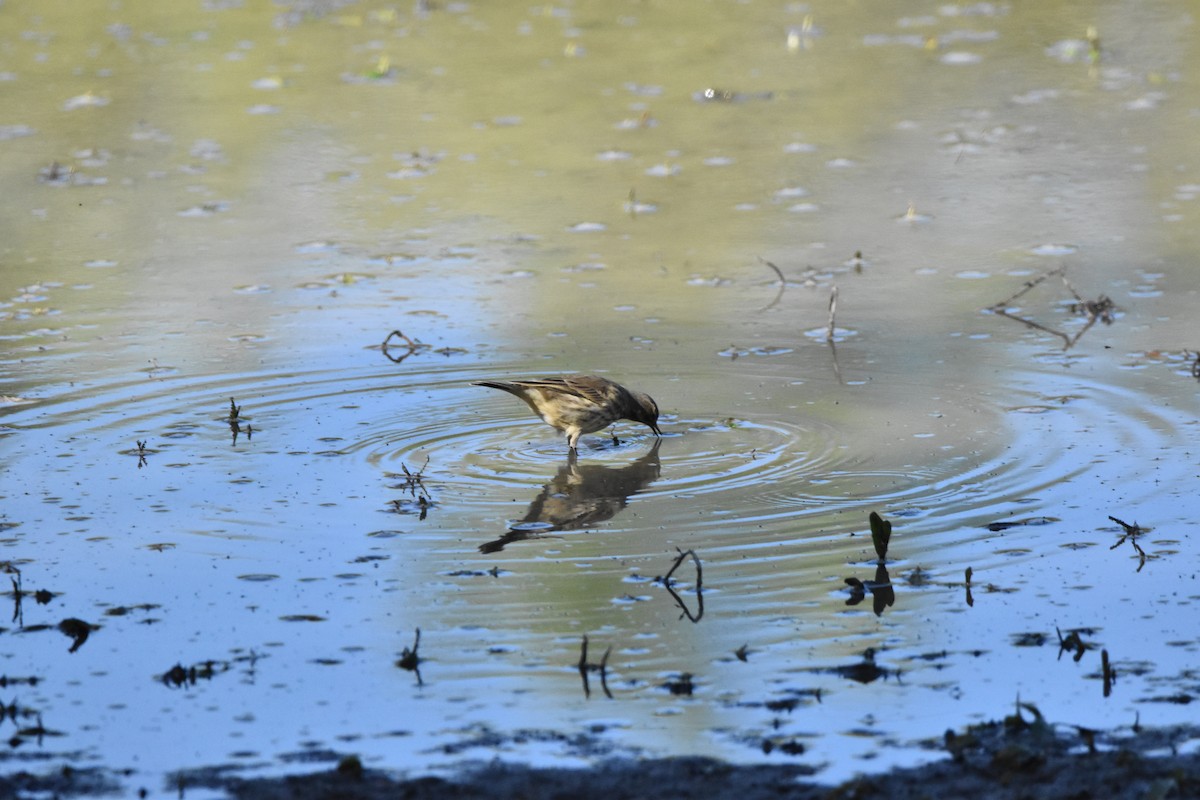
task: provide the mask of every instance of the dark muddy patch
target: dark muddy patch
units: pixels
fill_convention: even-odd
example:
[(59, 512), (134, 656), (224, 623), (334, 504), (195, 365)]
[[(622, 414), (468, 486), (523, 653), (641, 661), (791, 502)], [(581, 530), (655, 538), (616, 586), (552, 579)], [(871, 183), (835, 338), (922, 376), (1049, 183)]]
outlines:
[[(195, 790), (216, 791), (240, 800), (313, 800), (338, 797), (349, 800), (519, 797), (534, 800), (568, 797), (610, 800), (687, 797), (745, 800), (787, 797), (797, 800), (840, 800), (885, 796), (898, 800), (938, 797), (971, 797), (979, 800), (1098, 798), (1195, 797), (1200, 790), (1200, 754), (1192, 746), (1200, 733), (1194, 726), (1141, 730), (1122, 736), (1050, 725), (1029, 705), (1017, 714), (956, 733), (948, 731), (943, 741), (926, 744), (946, 757), (931, 764), (857, 778), (832, 787), (813, 782), (817, 769), (807, 765), (735, 765), (708, 758), (686, 757), (644, 760), (607, 756), (588, 769), (542, 768), (499, 762), (465, 762), (454, 776), (403, 777), (390, 772), (364, 768), (358, 757), (326, 751), (306, 760), (337, 765), (323, 772), (274, 778), (241, 778), (232, 767), (212, 767), (175, 773), (165, 788), (182, 797)], [(77, 770), (66, 768), (40, 776), (22, 772), (0, 778), (0, 795), (16, 797), (48, 793), (58, 796), (102, 797), (123, 792), (129, 776), (96, 769)], [(140, 786), (141, 797), (153, 791)]]

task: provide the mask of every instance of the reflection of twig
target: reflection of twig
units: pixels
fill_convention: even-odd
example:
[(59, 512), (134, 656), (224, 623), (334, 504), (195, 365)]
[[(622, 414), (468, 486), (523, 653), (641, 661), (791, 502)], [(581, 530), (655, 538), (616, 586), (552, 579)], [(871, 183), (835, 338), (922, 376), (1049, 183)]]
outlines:
[(1120, 525), (1124, 530), (1124, 534), (1115, 544), (1110, 547), (1110, 550), (1116, 549), (1128, 539), (1139, 556), (1139, 566), (1137, 570), (1139, 573), (1147, 561), (1147, 555), (1137, 542), (1137, 538), (1145, 532), (1137, 523), (1131, 525), (1121, 520), (1110, 515), (1108, 518), (1112, 521)]
[[(668, 573), (661, 579), (664, 586), (682, 610), (684, 616), (694, 623), (699, 621), (702, 617), (704, 612), (702, 590), (702, 570), (701, 561), (693, 550), (681, 551)], [(695, 590), (698, 604), (696, 613), (693, 615), (671, 584), (671, 576), (689, 554), (695, 565), (697, 573)]]
[(424, 521), (430, 508), (434, 504), (428, 491), (423, 482), (424, 478), (424, 471), (429, 462), (429, 457), (417, 472), (410, 471), (405, 463), (401, 465), (405, 478), (404, 483), (396, 487), (402, 492), (406, 490), (413, 499), (412, 503), (401, 499), (394, 499), (390, 501), (394, 509), (398, 513), (410, 512), (414, 504), (419, 511), (419, 520)]
[(1112, 687), (1116, 680), (1116, 672), (1112, 668), (1110, 663), (1108, 651), (1104, 648), (1101, 653), (1102, 663), (1103, 696), (1108, 697), (1111, 695)]
[(836, 348), (836, 344), (833, 340), (829, 340), (827, 343), (830, 349), (835, 376), (840, 384), (844, 384), (845, 382), (840, 369), (840, 363), (837, 356)]
[[(381, 345), (381, 349), (383, 353), (387, 358), (395, 363), (400, 363), (408, 357), (420, 351), (428, 349), (430, 345), (415, 341), (398, 330), (393, 330), (385, 339)], [(408, 351), (398, 356), (393, 356), (388, 350), (389, 343), (393, 337), (402, 339)]]
[(19, 569), (10, 562), (0, 562), (0, 570), (16, 577), (10, 578), (13, 588), (14, 608), (12, 621), (23, 627), (23, 617), (22, 602), (23, 592), (21, 584), (21, 573)]
[(232, 445), (236, 446), (239, 434), (245, 434), (248, 440), (252, 438), (253, 428), (248, 424), (243, 428), (238, 421), (246, 418), (241, 417), (241, 406), (235, 404), (235, 400), (231, 396), (230, 401), (230, 412), (226, 419), (230, 426), (232, 437)]
[(607, 648), (599, 664), (595, 665), (587, 663), (588, 643), (588, 638), (585, 633), (582, 639), (580, 659), (577, 666), (581, 677), (586, 697), (590, 697), (590, 689), (588, 677), (588, 671), (599, 671), (602, 690), (609, 699), (614, 698), (607, 684), (607, 663), (612, 650), (611, 645)]
[(421, 633), (419, 626), (415, 631), (414, 643), (412, 648), (405, 647), (402, 652), (400, 658), (396, 663), (397, 666), (405, 670), (414, 672), (417, 678), (418, 686), (422, 686), (423, 682), (419, 668), (419, 664), (421, 660), (418, 654)]
[(786, 280), (780, 269), (776, 265), (771, 262), (766, 260), (759, 256), (759, 261), (774, 271), (779, 280), (779, 289), (777, 294), (771, 302), (761, 310), (765, 311), (775, 306), (780, 300), (786, 287)]
[(841, 372), (836, 350), (835, 321), (838, 293), (838, 289), (836, 285), (832, 287), (829, 304), (829, 318), (826, 333), (826, 343), (829, 345), (834, 373), (840, 385), (845, 383)]
[(1078, 663), (1085, 653), (1091, 646), (1084, 643), (1078, 630), (1070, 631), (1065, 638), (1060, 630), (1056, 627), (1056, 631), (1059, 643), (1059, 649), (1058, 658), (1061, 659), (1063, 652), (1074, 652), (1073, 660)]
[[(1063, 350), (1070, 349), (1098, 320), (1111, 325), (1116, 307), (1112, 300), (1104, 294), (1093, 301), (1084, 300), (1067, 279), (1065, 273), (1067, 267), (1063, 266), (1056, 269), (1051, 270), (1032, 280), (1025, 282), (1021, 289), (1008, 298), (988, 307), (985, 311), (1017, 321), (1027, 326), (1061, 338), (1064, 342)], [(1060, 277), (1065, 287), (1077, 301), (1069, 307), (1073, 313), (1086, 315), (1087, 319), (1083, 327), (1072, 336), (1066, 333), (1009, 312), (1007, 306), (1049, 278), (1056, 275)]]

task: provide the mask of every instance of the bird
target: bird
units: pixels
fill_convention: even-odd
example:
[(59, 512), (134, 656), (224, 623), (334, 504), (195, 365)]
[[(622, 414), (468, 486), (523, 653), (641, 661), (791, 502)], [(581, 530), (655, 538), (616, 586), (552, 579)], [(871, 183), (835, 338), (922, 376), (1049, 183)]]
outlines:
[(657, 423), (659, 412), (657, 404), (649, 395), (625, 387), (604, 377), (592, 375), (571, 376), (505, 381), (477, 381), (472, 384), (506, 391), (521, 399), (546, 423), (566, 434), (570, 453), (576, 452), (579, 438), (583, 434), (599, 431), (619, 419), (627, 419), (645, 424), (658, 436), (662, 435)]

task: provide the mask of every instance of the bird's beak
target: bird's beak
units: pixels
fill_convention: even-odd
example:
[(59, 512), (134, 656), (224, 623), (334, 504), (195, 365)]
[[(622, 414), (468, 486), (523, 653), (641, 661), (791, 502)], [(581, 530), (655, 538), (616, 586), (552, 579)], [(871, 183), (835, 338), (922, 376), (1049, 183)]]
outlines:
[(662, 437), (662, 433), (656, 423), (651, 423), (649, 426), (656, 436)]

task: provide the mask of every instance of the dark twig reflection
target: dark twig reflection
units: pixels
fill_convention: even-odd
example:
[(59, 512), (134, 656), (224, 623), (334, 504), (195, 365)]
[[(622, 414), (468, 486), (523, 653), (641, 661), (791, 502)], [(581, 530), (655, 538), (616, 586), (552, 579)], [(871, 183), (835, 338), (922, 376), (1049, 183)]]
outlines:
[(1138, 538), (1149, 530), (1143, 528), (1136, 523), (1131, 525), (1113, 516), (1109, 516), (1108, 518), (1122, 527), (1124, 533), (1118, 541), (1110, 547), (1110, 551), (1117, 548), (1128, 540), (1139, 557), (1139, 565), (1136, 571), (1140, 572), (1145, 565), (1148, 556), (1138, 542)]
[(778, 266), (760, 256), (758, 260), (767, 267), (774, 271), (779, 280), (779, 289), (774, 299), (766, 306), (759, 311), (765, 311), (769, 310), (778, 304), (782, 297), (787, 285), (786, 279)]
[(846, 602), (846, 606), (855, 606), (862, 602), (869, 591), (872, 596), (873, 612), (880, 617), (885, 609), (895, 604), (895, 592), (885, 563), (892, 530), (892, 523), (881, 518), (875, 511), (869, 515), (873, 546), (878, 557), (874, 580), (863, 581), (853, 576), (845, 578), (844, 582), (850, 587), (850, 596)]
[(1086, 651), (1095, 647), (1084, 642), (1081, 635), (1085, 633), (1090, 634), (1095, 632), (1091, 629), (1080, 629), (1070, 630), (1065, 637), (1056, 626), (1056, 632), (1058, 636), (1059, 648), (1058, 656), (1059, 660), (1065, 652), (1072, 652), (1074, 661), (1078, 663), (1082, 658)]
[[(670, 570), (660, 579), (663, 585), (682, 611), (680, 618), (686, 617), (693, 623), (699, 622), (704, 613), (702, 585), (702, 567), (701, 562), (694, 550), (690, 549), (685, 551), (681, 550)], [(671, 578), (675, 571), (688, 556), (691, 556), (696, 568), (696, 577), (695, 590), (697, 601), (697, 611), (693, 614), (681, 597), (674, 589)]]
[[(424, 482), (424, 471), (430, 462), (428, 456), (419, 471), (413, 472), (408, 469), (407, 465), (402, 463), (404, 478), (403, 483), (393, 487), (403, 492), (407, 491), (411, 499), (394, 499), (390, 502), (394, 510), (398, 513), (418, 513), (419, 522), (425, 520), (429, 510), (434, 504)], [(393, 474), (389, 473), (389, 477), (400, 477)]]
[(599, 672), (601, 687), (606, 697), (613, 700), (613, 696), (607, 684), (607, 664), (612, 649), (611, 644), (606, 650), (599, 664), (590, 664), (587, 659), (589, 642), (586, 633), (582, 638), (580, 658), (577, 667), (580, 674), (584, 692), (586, 697), (590, 698), (591, 693), (588, 676), (588, 672)]
[[(983, 310), (1020, 322), (1027, 326), (1058, 337), (1064, 341), (1064, 351), (1070, 348), (1099, 320), (1107, 325), (1113, 322), (1118, 309), (1113, 301), (1105, 295), (1101, 295), (1095, 300), (1084, 300), (1066, 278), (1066, 266), (1049, 271), (1034, 279), (1026, 282), (1015, 294)], [(1072, 336), (1064, 332), (1009, 311), (1008, 306), (1013, 302), (1045, 281), (1054, 276), (1060, 277), (1064, 286), (1077, 301), (1069, 306), (1070, 312), (1087, 317), (1084, 326)]]
[[(428, 349), (432, 346), (423, 343), (418, 340), (414, 340), (398, 330), (393, 330), (385, 339), (381, 346), (382, 353), (390, 360), (395, 363), (400, 363), (410, 356)], [(394, 337), (403, 340), (405, 351), (397, 355), (393, 355), (389, 348), (389, 344)]]
[(401, 654), (400, 658), (395, 664), (403, 670), (414, 672), (419, 686), (423, 686), (423, 682), (419, 667), (421, 659), (418, 654), (421, 634), (420, 628), (416, 628), (414, 641), (412, 649), (405, 647)]
[(575, 530), (592, 527), (613, 517), (627, 506), (629, 497), (641, 491), (661, 475), (659, 455), (661, 440), (656, 440), (648, 452), (627, 466), (617, 468), (596, 464), (578, 465), (574, 451), (570, 453), (566, 462), (530, 504), (523, 518), (511, 524), (508, 532), (499, 538), (479, 546), (479, 551), (486, 554), (500, 551), (509, 543), (536, 538), (548, 532)]
[(854, 577), (845, 578), (845, 582), (850, 588), (851, 596), (846, 602), (846, 606), (856, 606), (864, 600), (868, 591), (872, 596), (873, 610), (876, 616), (881, 616), (885, 609), (895, 604), (895, 593), (888, 569), (880, 562), (877, 566), (874, 579), (864, 582)]
[(22, 599), (24, 594), (21, 584), (21, 573), (19, 569), (9, 561), (0, 562), (0, 570), (16, 577), (10, 577), (13, 589), (12, 593), (14, 604), (12, 622), (16, 623), (19, 627), (24, 627), (23, 616)]
[(241, 416), (242, 407), (237, 405), (234, 398), (230, 397), (230, 410), (226, 420), (230, 427), (232, 438), (232, 445), (236, 446), (239, 435), (245, 435), (248, 441), (252, 438), (253, 428), (248, 424), (243, 427), (240, 423), (248, 418)]

